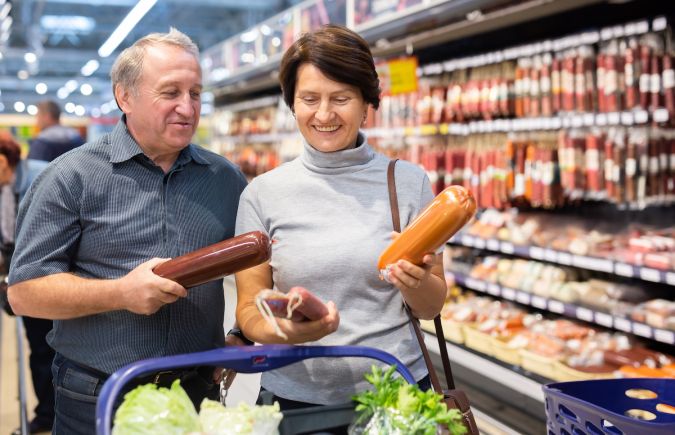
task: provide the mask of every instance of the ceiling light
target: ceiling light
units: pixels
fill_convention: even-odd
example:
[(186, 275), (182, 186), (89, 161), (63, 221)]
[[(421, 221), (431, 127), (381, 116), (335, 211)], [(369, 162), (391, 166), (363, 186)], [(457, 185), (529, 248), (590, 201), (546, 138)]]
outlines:
[(110, 56), (112, 53), (126, 37), (135, 26), (154, 5), (158, 0), (140, 0), (132, 9), (113, 32), (107, 40), (103, 44), (98, 51), (99, 56), (104, 58)]
[(37, 84), (36, 83), (35, 90), (38, 94), (43, 95), (47, 92), (48, 88), (48, 86), (44, 83), (41, 82)]
[(0, 53), (0, 60), (4, 59), (3, 58), (3, 55), (1, 51)]
[(100, 65), (98, 61), (95, 59), (90, 59), (81, 69), (81, 74), (86, 77), (90, 76), (98, 69)]
[(26, 80), (29, 76), (29, 75), (28, 71), (24, 70), (21, 70), (17, 72), (17, 77), (22, 80)]
[(92, 107), (91, 112), (92, 117), (97, 118), (101, 116), (101, 110), (97, 108), (93, 108)]
[(76, 80), (72, 79), (68, 81), (67, 81), (65, 85), (63, 86), (70, 92), (71, 92), (78, 88), (78, 83)]
[(48, 31), (53, 32), (82, 33), (89, 33), (96, 27), (96, 22), (93, 18), (79, 15), (43, 15), (40, 19), (40, 24), (42, 28)]
[(2, 21), (2, 24), (0, 24), (0, 31), (4, 32), (5, 31), (6, 31), (11, 27), (13, 20), (11, 16)]
[(73, 113), (76, 107), (74, 103), (70, 102), (69, 102), (65, 104), (64, 109), (69, 113)]
[(24, 60), (28, 63), (33, 63), (37, 61), (37, 57), (35, 53), (29, 52), (28, 52), (24, 54)]
[(4, 111), (5, 107), (3, 103), (1, 101), (0, 103), (0, 112)]
[(25, 109), (25, 105), (23, 102), (19, 101), (18, 101), (14, 103), (14, 109), (15, 111), (20, 113), (24, 111)]
[(33, 105), (29, 105), (27, 108), (27, 113), (34, 116), (35, 115), (37, 114), (38, 110), (37, 106)]
[(12, 7), (10, 3), (5, 3), (3, 7), (0, 10), (0, 20), (2, 20), (8, 16), (10, 11)]
[(57, 96), (59, 99), (63, 99), (67, 98), (70, 93), (66, 88), (62, 87), (60, 88), (59, 88), (57, 92)]
[(77, 105), (74, 111), (75, 115), (80, 116), (84, 116), (86, 112), (85, 108), (81, 105)]
[(249, 43), (255, 41), (258, 37), (258, 32), (257, 28), (254, 28), (250, 30), (241, 34), (240, 39), (241, 41), (245, 43)]
[(110, 113), (111, 110), (108, 104), (109, 103), (105, 103), (101, 105), (101, 109), (100, 109), (103, 114), (107, 114)]
[(90, 84), (84, 83), (86, 84), (82, 84), (80, 88), (80, 93), (81, 91), (82, 95), (88, 96), (92, 94), (93, 90), (92, 86)]

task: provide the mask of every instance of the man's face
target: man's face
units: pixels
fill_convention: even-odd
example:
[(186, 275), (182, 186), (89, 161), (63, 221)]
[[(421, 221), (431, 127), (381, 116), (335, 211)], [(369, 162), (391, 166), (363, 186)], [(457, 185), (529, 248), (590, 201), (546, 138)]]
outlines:
[(135, 94), (119, 87), (116, 91), (117, 99), (127, 118), (127, 127), (146, 154), (152, 157), (158, 155), (176, 153), (188, 145), (196, 130), (200, 117), (202, 84), (200, 65), (193, 55), (179, 47), (165, 44), (147, 47), (143, 63), (143, 69)]

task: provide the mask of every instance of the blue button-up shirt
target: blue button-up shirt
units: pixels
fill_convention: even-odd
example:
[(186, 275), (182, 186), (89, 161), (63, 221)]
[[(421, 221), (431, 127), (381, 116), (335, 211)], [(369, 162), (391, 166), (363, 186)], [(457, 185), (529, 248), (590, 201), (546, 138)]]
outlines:
[[(63, 272), (73, 273), (83, 278), (110, 279), (122, 277), (138, 265), (154, 257), (175, 257), (233, 236), (239, 196), (246, 184), (245, 176), (225, 158), (191, 144), (181, 151), (171, 170), (166, 174), (144, 154), (121, 120), (111, 133), (59, 157), (35, 180), (18, 214), (16, 248), (8, 279), (13, 283)], [(224, 345), (223, 319), (225, 298), (220, 280), (188, 290), (188, 297), (164, 306), (155, 314), (147, 316), (124, 311), (116, 311), (55, 322), (47, 340), (56, 351), (76, 362), (109, 373), (131, 362), (152, 357), (205, 350)]]

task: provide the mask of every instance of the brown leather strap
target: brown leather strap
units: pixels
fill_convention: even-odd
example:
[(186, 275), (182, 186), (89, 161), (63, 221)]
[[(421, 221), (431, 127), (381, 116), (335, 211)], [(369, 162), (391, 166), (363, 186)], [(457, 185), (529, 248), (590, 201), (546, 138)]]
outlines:
[[(404, 301), (405, 311), (410, 319), (421, 349), (429, 374), (433, 389), (438, 393), (443, 394), (438, 377), (432, 362), (417, 320), (413, 315), (408, 306)], [(400, 219), (394, 173), (395, 165), (398, 159), (394, 159), (389, 162), (387, 173), (388, 188), (391, 210), (393, 226), (395, 231), (400, 232), (401, 230)], [(443, 331), (440, 319), (440, 314), (434, 320), (444, 371), (449, 389), (454, 389), (454, 380), (452, 374), (446, 345)]]

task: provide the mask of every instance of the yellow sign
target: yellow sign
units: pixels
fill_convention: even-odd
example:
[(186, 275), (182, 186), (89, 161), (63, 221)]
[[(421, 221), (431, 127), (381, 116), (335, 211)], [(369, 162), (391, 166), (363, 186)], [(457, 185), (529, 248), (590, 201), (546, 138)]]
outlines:
[(418, 87), (417, 73), (418, 61), (416, 57), (407, 57), (393, 60), (387, 62), (389, 71), (390, 94), (394, 95), (413, 92), (417, 91)]

